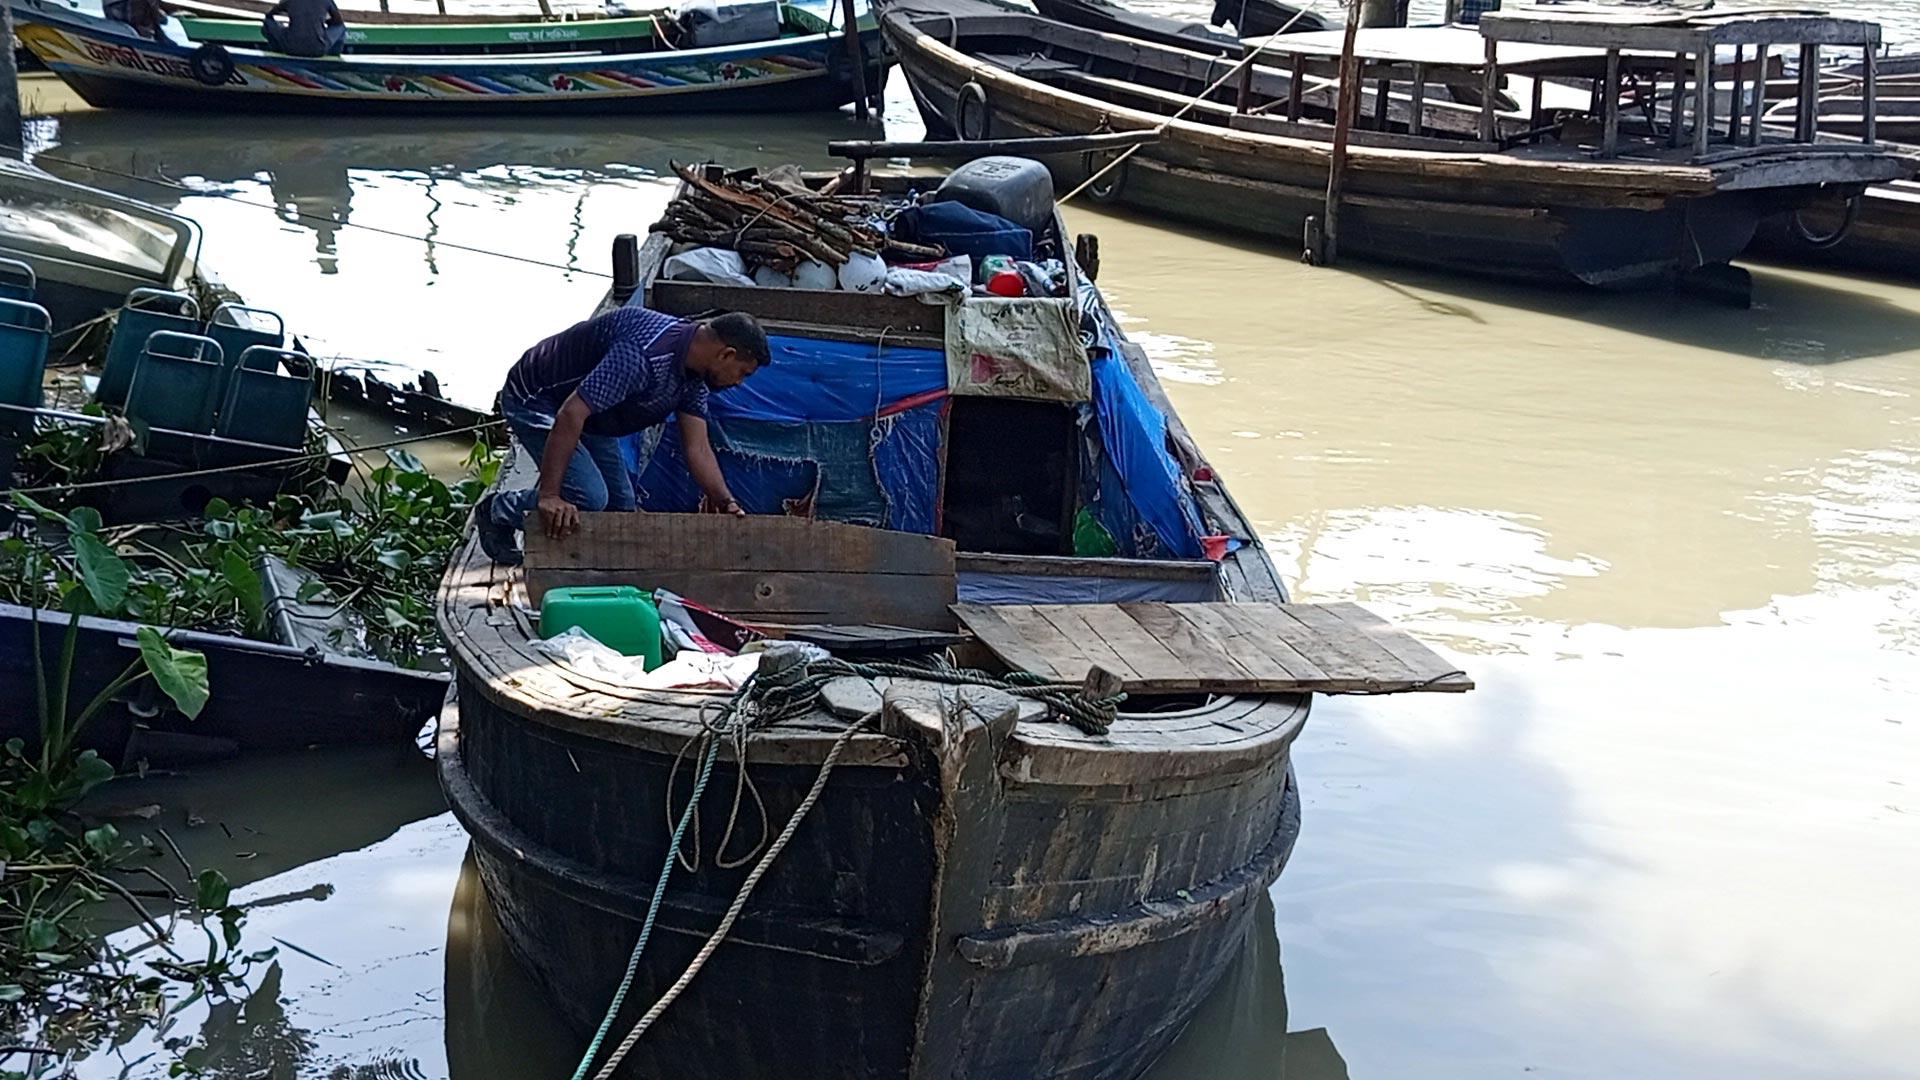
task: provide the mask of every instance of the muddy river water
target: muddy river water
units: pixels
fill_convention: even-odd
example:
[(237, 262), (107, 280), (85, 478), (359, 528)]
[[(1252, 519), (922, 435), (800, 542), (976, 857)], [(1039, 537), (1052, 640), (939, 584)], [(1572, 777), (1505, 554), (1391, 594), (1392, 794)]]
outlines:
[[(1383, 1077), (1910, 1077), (1920, 1056), (1920, 923), (1920, 350), (1920, 286), (1757, 266), (1750, 312), (1667, 296), (1532, 291), (1362, 264), (1313, 271), (1284, 251), (1074, 207), (1069, 224), (1102, 237), (1104, 290), (1155, 360), (1180, 412), (1255, 520), (1300, 599), (1355, 598), (1461, 656), (1481, 686), (1465, 698), (1323, 699), (1297, 749), (1306, 829), (1262, 923), (1214, 997), (1154, 1074), (1157, 1080)], [(280, 310), (319, 352), (428, 366), (454, 395), (484, 403), (523, 346), (583, 315), (603, 289), (612, 235), (642, 230), (666, 201), (668, 159), (821, 164), (825, 139), (861, 134), (850, 117), (457, 124), (145, 116), (91, 112), (38, 82), (33, 140), (46, 167), (178, 207), (206, 225), (205, 261), (255, 303)], [(199, 776), (127, 784), (126, 800), (158, 803), (191, 856), (246, 881), (241, 898), (280, 898), (252, 914), (248, 935), (284, 944), (270, 988), (245, 1009), (192, 1009), (230, 1048), (214, 1075), (505, 1078), (565, 1076), (578, 1050), (504, 952), (426, 762), (387, 751), (248, 761)], [(165, 1075), (173, 1033), (146, 1033), (77, 1066), (82, 1077)], [(890, 135), (911, 137), (918, 125), (896, 79), (886, 117)]]

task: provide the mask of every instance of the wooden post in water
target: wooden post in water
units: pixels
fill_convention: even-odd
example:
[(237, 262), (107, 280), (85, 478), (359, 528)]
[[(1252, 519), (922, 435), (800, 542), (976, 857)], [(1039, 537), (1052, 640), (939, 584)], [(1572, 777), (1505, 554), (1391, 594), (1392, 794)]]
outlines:
[(24, 143), (23, 124), (14, 47), (13, 23), (10, 3), (0, 2), (0, 52), (5, 53), (0, 58), (0, 154), (10, 157), (19, 157), (21, 152), (14, 148)]
[(1339, 212), (1343, 189), (1351, 131), (1361, 100), (1356, 44), (1360, 13), (1360, 0), (1349, 0), (1348, 15), (1340, 64), (1334, 135), (1330, 158), (1329, 176), (1323, 219), (1315, 236), (1315, 223), (1309, 219), (1305, 247), (1309, 261), (1318, 266), (1332, 265), (1337, 259)]
[(870, 116), (866, 78), (866, 66), (863, 46), (853, 0), (841, 0), (841, 11), (844, 24), (844, 34), (847, 54), (853, 67), (852, 77), (856, 95), (855, 100), (856, 116), (859, 121), (866, 122)]

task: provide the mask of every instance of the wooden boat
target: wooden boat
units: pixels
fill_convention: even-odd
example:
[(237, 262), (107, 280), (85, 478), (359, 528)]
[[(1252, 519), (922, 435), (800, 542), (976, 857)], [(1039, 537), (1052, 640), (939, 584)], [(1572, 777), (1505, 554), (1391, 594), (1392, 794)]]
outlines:
[[(460, 113), (508, 110), (579, 112), (779, 111), (835, 108), (853, 100), (861, 83), (842, 33), (829, 31), (827, 20), (802, 6), (780, 6), (781, 37), (746, 44), (677, 48), (662, 38), (652, 17), (571, 23), (390, 25), (363, 28), (363, 41), (343, 56), (294, 58), (247, 45), (255, 31), (194, 16), (156, 41), (140, 37), (126, 24), (82, 12), (63, 0), (13, 0), (17, 34), (43, 61), (92, 105), (149, 108)], [(867, 86), (880, 86), (876, 30), (862, 31)]]
[[(1068, 317), (1095, 336), (1091, 400), (1030, 400), (949, 392), (941, 309), (912, 298), (673, 280), (662, 275), (668, 238), (657, 233), (640, 255), (636, 300), (673, 313), (744, 309), (763, 319), (789, 376), (714, 414), (736, 493), (753, 478), (733, 469), (793, 458), (831, 471), (831, 445), (898, 436), (916, 408), (933, 409), (940, 510), (953, 541), (898, 530), (901, 514), (848, 504), (859, 465), (819, 481), (806, 505), (890, 530), (759, 513), (740, 520), (662, 512), (587, 515), (579, 538), (554, 543), (531, 535), (524, 569), (497, 569), (472, 544), (446, 578), (439, 611), (456, 671), (458, 719), (442, 721), (438, 760), (450, 804), (474, 838), (474, 857), (508, 945), (584, 1041), (616, 993), (670, 844), (666, 822), (675, 767), (718, 698), (698, 692), (623, 688), (544, 660), (526, 605), (560, 584), (623, 582), (668, 587), (756, 624), (880, 622), (863, 640), (952, 630), (951, 600), (975, 600), (967, 619), (1022, 618), (1022, 599), (1240, 600), (1265, 611), (1284, 595), (1268, 554), (1172, 413), (1144, 356), (1121, 335), (1054, 220), (1041, 235), (1064, 262), (1071, 298), (1009, 302), (1003, 317)], [(845, 735), (821, 798), (706, 966), (625, 1059), (618, 1076), (800, 1076), (1100, 1080), (1138, 1076), (1209, 992), (1296, 841), (1300, 805), (1287, 750), (1309, 713), (1301, 692), (1228, 692), (1212, 661), (1178, 662), (1160, 652), (1189, 690), (1130, 699), (1106, 734), (1088, 734), (992, 690), (959, 713), (936, 683), (898, 677), (881, 700), (853, 679), (849, 697), (751, 738), (743, 765), (776, 830), (789, 819)], [(1057, 528), (1038, 550), (1021, 516), (1076, 516), (1088, 491), (1131, 500), (1098, 477), (1127, 443), (1159, 460), (1204, 532), (1222, 536), (1216, 558), (1078, 557)], [(687, 965), (742, 885), (746, 864), (717, 865), (674, 877), (609, 1046)], [(757, 425), (741, 416), (805, 383), (836, 387), (803, 360), (813, 350), (846, 350), (845, 380), (871, 371), (915, 405), (892, 413), (885, 396), (846, 433), (788, 420)], [(1085, 620), (1083, 642), (1122, 667), (1119, 625), (1098, 632), (1091, 621), (1197, 611), (1205, 604), (1143, 603), (1134, 609), (1088, 603), (1056, 614)], [(694, 829), (700, 851), (718, 852), (728, 814), (711, 806)], [(937, 397), (906, 386), (928, 355), (940, 366)], [(713, 787), (731, 791), (741, 774), (731, 756), (715, 765)], [(849, 719), (875, 707), (883, 717), (873, 731), (846, 735)], [(834, 397), (876, 402), (863, 384), (830, 389)], [(1135, 645), (1163, 648), (1131, 622)]]
[[(1687, 131), (1605, 103), (1631, 99), (1621, 80), (1692, 70), (1698, 57), (1767, 35), (1781, 48), (1797, 37), (1878, 45), (1877, 25), (1822, 18), (1687, 17), (1648, 25), (1528, 9), (1486, 15), (1476, 32), (1462, 27), (1363, 29), (1358, 48), (1373, 109), (1352, 131), (1340, 206), (1338, 248), (1352, 255), (1528, 280), (1630, 288), (1672, 283), (1723, 265), (1747, 245), (1759, 221), (1831, 194), (1913, 175), (1913, 161), (1875, 143), (1756, 138), (1745, 117), (1715, 119), (1709, 103)], [(1300, 238), (1324, 213), (1334, 126), (1309, 106), (1308, 81), (1338, 78), (1338, 35), (1283, 35), (1267, 40), (1244, 80), (1213, 55), (1088, 31), (980, 0), (918, 0), (882, 11), (882, 24), (930, 130), (972, 138), (1082, 134), (1098, 130), (1163, 129), (1161, 138), (1106, 173), (1088, 194), (1180, 219), (1260, 235)], [(1538, 124), (1512, 133), (1502, 121), (1501, 82), (1507, 75), (1529, 79)], [(1113, 163), (1114, 154), (1049, 158), (1058, 180), (1077, 185)], [(1471, 135), (1439, 120), (1429, 91), (1445, 85), (1456, 115), (1464, 98), (1480, 106)]]
[[(317, 746), (409, 743), (439, 711), (448, 686), (448, 675), (231, 635), (179, 630), (168, 632), (176, 647), (201, 651), (207, 658), (210, 697), (199, 717), (189, 721), (146, 681), (125, 692), (92, 720), (81, 741), (114, 764), (131, 768), (143, 760), (156, 767), (219, 759), (243, 753), (297, 750)], [(77, 636), (71, 697), (86, 701), (120, 675), (133, 657), (135, 623), (84, 616)], [(0, 603), (0, 682), (15, 687), (33, 686), (34, 622), (29, 608)], [(33, 745), (39, 737), (37, 717), (24, 694), (15, 707), (0, 711), (0, 742), (18, 736)], [(39, 611), (40, 648), (50, 664), (66, 637), (68, 614)]]
[[(1237, 0), (1219, 0), (1209, 25), (1136, 12), (1112, 0), (1034, 0), (1034, 7), (1043, 17), (1087, 29), (1178, 47), (1238, 56), (1243, 51), (1239, 38), (1284, 32), (1308, 32), (1329, 30), (1328, 22), (1318, 14), (1266, 0), (1247, 0), (1245, 12)], [(1230, 21), (1236, 26), (1236, 34), (1217, 29)], [(1253, 29), (1239, 31), (1242, 22)]]

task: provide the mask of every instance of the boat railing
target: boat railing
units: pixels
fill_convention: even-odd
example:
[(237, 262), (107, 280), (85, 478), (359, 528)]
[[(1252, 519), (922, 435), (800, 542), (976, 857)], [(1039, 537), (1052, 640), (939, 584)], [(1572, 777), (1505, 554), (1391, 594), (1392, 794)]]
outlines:
[[(1498, 150), (1542, 141), (1571, 129), (1568, 117), (1585, 116), (1602, 159), (1619, 158), (1625, 149), (1685, 151), (1697, 161), (1724, 147), (1831, 143), (1818, 126), (1822, 50), (1859, 50), (1861, 58), (1854, 86), (1862, 102), (1858, 145), (1875, 146), (1876, 56), (1882, 37), (1878, 23), (1842, 18), (1756, 14), (1612, 17), (1523, 10), (1486, 13), (1476, 29), (1460, 26), (1360, 30), (1354, 52), (1356, 78), (1375, 95), (1365, 127), (1357, 117), (1353, 139), (1363, 145), (1432, 150)], [(1302, 34), (1247, 40), (1243, 55), (1254, 59), (1243, 71), (1232, 128), (1299, 137), (1317, 123), (1304, 114), (1308, 92), (1339, 85), (1343, 51), (1340, 34)], [(1763, 124), (1770, 97), (1782, 53), (1798, 49), (1797, 104), (1790, 129)], [(1288, 73), (1283, 121), (1279, 99), (1255, 105), (1253, 67), (1280, 68)], [(1514, 101), (1505, 93), (1508, 75), (1527, 79), (1528, 102)], [(1460, 110), (1463, 104), (1473, 111), (1455, 120), (1463, 130), (1447, 131), (1437, 109)], [(1571, 81), (1592, 87), (1584, 102), (1566, 103)], [(1394, 100), (1404, 106), (1403, 131), (1393, 131)], [(1631, 110), (1645, 113), (1640, 132), (1633, 131)], [(1432, 88), (1444, 87), (1451, 102), (1438, 100)]]
[[(1594, 93), (1602, 124), (1602, 158), (1619, 155), (1622, 77), (1643, 64), (1640, 53), (1662, 58), (1650, 73), (1657, 79), (1660, 67), (1673, 70), (1674, 85), (1669, 123), (1669, 146), (1681, 147), (1689, 133), (1693, 155), (1701, 158), (1713, 144), (1761, 146), (1767, 97), (1767, 69), (1775, 49), (1799, 49), (1798, 109), (1791, 141), (1810, 145), (1820, 140), (1818, 113), (1822, 49), (1859, 49), (1862, 55), (1860, 81), (1865, 118), (1859, 142), (1870, 147), (1877, 143), (1874, 119), (1880, 25), (1866, 20), (1772, 14), (1692, 14), (1635, 21), (1595, 15), (1561, 16), (1532, 11), (1488, 13), (1478, 24), (1486, 49), (1484, 75), (1489, 93), (1500, 85), (1502, 46), (1558, 47), (1597, 51), (1604, 57), (1604, 73)], [(1714, 115), (1720, 71), (1730, 71), (1733, 81), (1724, 120)], [(1490, 104), (1482, 111), (1482, 138), (1491, 140), (1495, 118)], [(1722, 69), (1718, 58), (1731, 49), (1732, 66)]]

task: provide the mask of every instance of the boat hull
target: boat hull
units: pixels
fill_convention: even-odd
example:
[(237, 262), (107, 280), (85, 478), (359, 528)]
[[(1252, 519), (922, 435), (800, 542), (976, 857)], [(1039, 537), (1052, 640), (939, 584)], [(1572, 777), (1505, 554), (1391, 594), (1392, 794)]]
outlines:
[[(1850, 224), (1843, 205), (1836, 200), (1827, 200), (1800, 213), (1798, 229), (1791, 215), (1779, 216), (1762, 224), (1751, 251), (1766, 258), (1838, 270), (1862, 271), (1910, 280), (1920, 275), (1920, 183), (1907, 181), (1871, 188), (1862, 197)], [(1823, 242), (1844, 228), (1844, 233), (1836, 243)], [(1823, 243), (1810, 242), (1808, 235)]]
[[(609, 56), (593, 52), (521, 57), (390, 56), (303, 58), (238, 48), (227, 51), (232, 70), (211, 84), (195, 74), (195, 47), (139, 38), (122, 25), (28, 0), (15, 4), (18, 36), (42, 61), (95, 107), (255, 111), (468, 114), (491, 112), (635, 113), (797, 111), (834, 108), (852, 101), (856, 93), (839, 35), (818, 34), (739, 46)], [(878, 57), (877, 31), (866, 34), (867, 56)], [(879, 64), (873, 64), (868, 85), (878, 85)]]
[[(836, 769), (821, 800), (712, 961), (627, 1057), (619, 1076), (801, 1076), (1104, 1080), (1137, 1076), (1179, 1031), (1240, 945), (1261, 894), (1285, 864), (1299, 829), (1299, 802), (1286, 761), (1290, 738), (1229, 782), (1185, 783), (1185, 795), (1169, 798), (997, 781), (999, 809), (965, 821), (1002, 825), (941, 832), (965, 797), (939, 779), (938, 755), (906, 742), (895, 757)], [(673, 755), (555, 729), (505, 706), (486, 681), (462, 676), (457, 719), (443, 716), (439, 760), (448, 801), (474, 839), (473, 855), (508, 946), (586, 1042), (620, 981), (666, 850), (665, 791)], [(698, 874), (677, 873), (611, 1043), (671, 984), (706, 939), (744, 871), (712, 866), (735, 776), (724, 761), (712, 781), (700, 837), (706, 860)], [(1152, 866), (1205, 834), (1232, 868), (1143, 902), (1102, 906), (1100, 859)], [(817, 766), (751, 765), (777, 830), (817, 772)], [(996, 926), (966, 932), (952, 905), (955, 866), (996, 867), (971, 898)], [(1037, 878), (1086, 878), (1079, 900), (1068, 900), (1069, 883)], [(748, 841), (759, 834), (755, 814), (741, 812)], [(1180, 867), (1161, 863), (1168, 882), (1182, 882)]]
[[(1446, 169), (1376, 168), (1362, 155), (1351, 160), (1339, 220), (1339, 251), (1344, 255), (1538, 283), (1634, 289), (1673, 285), (1697, 271), (1723, 265), (1747, 248), (1760, 221), (1809, 203), (1821, 192), (1820, 184), (1756, 185), (1727, 191), (1701, 185), (1686, 194), (1617, 186), (1529, 185), (1491, 168), (1475, 179), (1471, 154), (1432, 154)], [(1327, 168), (1325, 146), (1295, 140), (1262, 138), (1179, 121), (1103, 178), (1088, 197), (1203, 226), (1300, 244), (1309, 217), (1324, 216)], [(991, 138), (1074, 135), (1096, 130), (1157, 125), (1161, 120), (978, 65), (909, 28), (909, 13), (890, 13), (882, 21), (929, 131), (940, 138), (956, 135), (963, 87), (975, 82), (987, 98)], [(1113, 159), (1080, 155), (1047, 160), (1062, 190), (1072, 190)], [(968, 134), (978, 137), (980, 107), (969, 104)]]
[[(190, 721), (176, 713), (147, 681), (127, 690), (89, 724), (80, 742), (117, 764), (133, 765), (142, 757), (157, 768), (172, 760), (227, 756), (239, 752), (299, 750), (319, 745), (409, 744), (440, 709), (448, 683), (448, 676), (224, 635), (175, 630), (168, 636), (178, 646), (206, 654), (210, 697), (200, 716)], [(70, 699), (86, 701), (122, 673), (134, 656), (135, 623), (87, 617), (80, 621)], [(34, 626), (29, 609), (0, 603), (0, 686), (33, 686)], [(33, 744), (38, 738), (37, 719), (24, 693), (12, 702), (20, 707), (0, 711), (0, 741), (17, 736)], [(48, 663), (59, 653), (69, 620), (67, 614), (40, 612), (40, 649)]]

